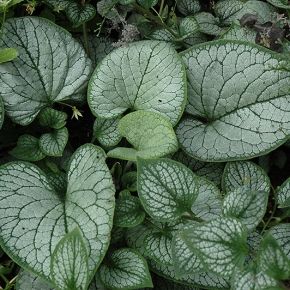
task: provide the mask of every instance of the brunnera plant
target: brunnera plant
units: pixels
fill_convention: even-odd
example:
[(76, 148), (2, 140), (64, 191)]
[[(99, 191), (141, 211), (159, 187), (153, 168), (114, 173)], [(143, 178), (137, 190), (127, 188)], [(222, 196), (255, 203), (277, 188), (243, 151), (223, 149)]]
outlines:
[(288, 1), (225, 0), (213, 1), (184, 0), (168, 1), (162, 0), (40, 1), (2, 0), (0, 4), (2, 22), (0, 40), (0, 288), (7, 290), (102, 290), (155, 289), (167, 290), (224, 289), (283, 290), (290, 286), (290, 169), (288, 165), (290, 125), (290, 82)]

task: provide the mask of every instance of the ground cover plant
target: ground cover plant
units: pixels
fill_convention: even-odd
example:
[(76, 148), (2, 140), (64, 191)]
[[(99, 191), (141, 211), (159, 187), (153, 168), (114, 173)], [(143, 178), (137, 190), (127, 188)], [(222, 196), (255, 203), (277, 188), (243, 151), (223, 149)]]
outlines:
[(0, 42), (0, 289), (35, 290), (123, 290), (132, 289), (193, 290), (198, 289), (275, 290), (290, 289), (290, 58), (290, 2), (286, 0), (227, 0), (209, 1), (187, 0), (42, 0), (0, 0), (1, 29)]

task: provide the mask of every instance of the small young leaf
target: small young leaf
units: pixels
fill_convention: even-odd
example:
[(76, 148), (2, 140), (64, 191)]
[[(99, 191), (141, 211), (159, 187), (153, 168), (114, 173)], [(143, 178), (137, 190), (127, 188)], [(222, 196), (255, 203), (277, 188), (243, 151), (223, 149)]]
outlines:
[(232, 280), (232, 288), (230, 289), (237, 290), (266, 290), (270, 289), (267, 287), (275, 287), (279, 286), (277, 281), (266, 274), (262, 272), (255, 273), (254, 271), (249, 270), (245, 270), (243, 271), (237, 271), (234, 275), (233, 279)]
[(132, 148), (118, 147), (108, 152), (109, 157), (135, 161), (137, 157), (146, 158), (144, 159), (160, 157), (178, 150), (178, 143), (174, 131), (171, 124), (168, 119), (159, 114), (145, 111), (136, 111), (127, 115), (120, 120), (118, 127), (121, 135), (125, 137), (133, 145), (135, 149)]
[(16, 147), (12, 149), (9, 153), (14, 157), (21, 160), (27, 161), (31, 161), (33, 162), (38, 161), (42, 159), (46, 156), (40, 149), (39, 144), (39, 139), (30, 135), (26, 134), (25, 135), (21, 135), (18, 139)]
[(139, 158), (137, 162), (138, 170), (138, 193), (143, 206), (149, 215), (157, 221), (170, 222), (170, 221), (174, 222), (184, 215), (187, 215), (191, 213), (191, 206), (197, 197), (198, 181), (196, 176), (186, 167), (178, 162), (167, 159), (145, 160)]
[(95, 14), (96, 14), (96, 10), (93, 5), (89, 4), (82, 5), (75, 2), (73, 2), (69, 4), (66, 9), (66, 14), (68, 18), (73, 24), (74, 27), (78, 27), (83, 24), (94, 18)]
[(99, 275), (101, 280), (105, 286), (113, 290), (132, 289), (138, 289), (144, 287), (153, 287), (150, 274), (148, 268), (146, 260), (136, 251), (128, 248), (124, 248), (115, 251), (110, 254), (108, 263), (104, 262), (100, 267), (99, 271)]
[(127, 109), (153, 111), (161, 114), (167, 117), (174, 126), (177, 123), (183, 112), (186, 100), (186, 75), (184, 67), (179, 56), (171, 45), (165, 42), (153, 41), (139, 41), (124, 47), (116, 49), (103, 59), (93, 74), (89, 85), (88, 94), (88, 102), (92, 112), (96, 116), (107, 118), (116, 117), (124, 113)]
[(201, 6), (198, 0), (177, 0), (177, 8), (179, 11), (181, 13), (186, 16), (189, 15), (193, 15), (199, 11), (201, 7)]
[(18, 51), (16, 49), (12, 48), (8, 48), (4, 49), (0, 49), (0, 64), (14, 60), (18, 55)]
[(43, 126), (45, 126), (49, 127), (53, 129), (60, 129), (64, 127), (66, 125), (67, 115), (65, 112), (54, 110), (56, 109), (49, 108), (45, 108), (40, 112), (38, 116), (40, 124)]
[(250, 190), (255, 191), (263, 191), (269, 194), (271, 186), (269, 178), (263, 169), (259, 166), (252, 162), (248, 161), (239, 161), (237, 162), (228, 162), (224, 170), (222, 187), (225, 192), (229, 192), (234, 190), (242, 186), (247, 186)]
[(70, 0), (44, 0), (44, 2), (50, 6), (55, 11), (59, 13), (61, 11), (65, 10), (71, 2)]
[(196, 17), (189, 16), (191, 17), (186, 17), (181, 19), (179, 26), (180, 35), (184, 38), (190, 37), (191, 36), (199, 32), (200, 28), (199, 24), (198, 23), (195, 18)]
[(278, 186), (277, 193), (276, 191), (278, 206), (281, 208), (290, 207), (290, 178), (288, 178), (279, 188)]
[[(92, 68), (91, 62), (87, 57), (83, 48), (67, 31), (48, 20), (40, 17), (27, 17), (9, 18), (5, 23), (2, 30), (2, 36), (0, 39), (0, 47), (13, 47), (18, 50), (20, 56), (12, 62), (1, 64), (0, 69), (0, 79), (1, 95), (3, 99), (7, 115), (16, 123), (22, 125), (27, 125), (31, 123), (42, 109), (55, 102), (70, 99), (70, 96), (83, 90), (87, 83)], [(10, 81), (13, 75), (13, 82)]]
[(110, 119), (105, 119), (97, 117), (94, 123), (93, 130), (93, 142), (96, 138), (100, 144), (105, 147), (111, 147), (115, 146), (121, 141), (122, 137), (118, 129), (118, 124), (121, 118), (121, 117), (114, 118)]
[(20, 271), (18, 274), (16, 281), (15, 289), (18, 290), (55, 290), (55, 288), (51, 285), (50, 285), (45, 281), (44, 281), (38, 276), (29, 272), (24, 270), (20, 270)]
[(144, 212), (138, 197), (132, 196), (128, 190), (123, 190), (119, 195), (119, 197), (116, 201), (116, 206), (114, 218), (114, 225), (118, 226), (119, 227), (134, 227), (142, 223), (145, 217), (145, 212)]
[(57, 130), (55, 130), (51, 133), (47, 133), (42, 135), (39, 140), (39, 147), (42, 152), (46, 155), (51, 156), (62, 156), (63, 152), (68, 140), (68, 131), (66, 127)]
[(290, 261), (281, 248), (275, 239), (269, 234), (264, 237), (262, 241), (258, 258), (258, 265), (259, 269), (275, 279), (280, 280), (287, 280), (290, 276)]
[(201, 260), (205, 267), (214, 273), (229, 279), (237, 267), (238, 268), (243, 265), (247, 252), (247, 247), (246, 238), (247, 234), (242, 224), (238, 220), (230, 218), (217, 218), (219, 219), (202, 224), (194, 225), (196, 226), (184, 230), (180, 233), (180, 237), (187, 245), (190, 248), (194, 251)]
[(50, 185), (46, 176), (37, 166), (26, 162), (11, 162), (0, 167), (0, 197), (1, 201), (0, 208), (0, 245), (19, 265), (36, 273), (48, 281), (51, 281), (50, 272), (51, 256), (57, 244), (66, 233), (78, 226), (82, 232), (89, 255), (89, 280), (91, 280), (97, 268), (104, 256), (109, 244), (113, 221), (114, 205), (114, 196), (115, 192), (110, 172), (105, 162), (105, 155), (102, 149), (91, 144), (85, 144), (77, 149), (71, 159), (67, 176), (67, 191), (60, 194)]
[(290, 103), (286, 97), (288, 93), (288, 84), (290, 76), (290, 72), (279, 69), (286, 60), (282, 55), (275, 54), (259, 46), (248, 43), (220, 40), (195, 46), (181, 54), (188, 70), (189, 92), (189, 99), (186, 111), (191, 115), (184, 118), (179, 124), (176, 131), (180, 143), (184, 151), (195, 158), (205, 161), (213, 162), (239, 160), (262, 155), (274, 149), (285, 142), (288, 137), (290, 113)]
[(51, 272), (51, 277), (57, 289), (62, 290), (77, 290), (81, 289), (86, 290), (88, 285), (88, 270), (88, 259), (86, 246), (81, 233), (79, 229), (77, 228), (72, 231), (66, 234), (58, 243), (55, 248), (51, 258), (51, 262), (50, 266)]
[(242, 187), (239, 187), (235, 190), (231, 191), (225, 196), (223, 204), (223, 212), (224, 216), (236, 218), (242, 222), (246, 227), (250, 231), (254, 230), (256, 227), (262, 220), (266, 212), (268, 201), (268, 195), (266, 192), (262, 191), (251, 190), (246, 186)]

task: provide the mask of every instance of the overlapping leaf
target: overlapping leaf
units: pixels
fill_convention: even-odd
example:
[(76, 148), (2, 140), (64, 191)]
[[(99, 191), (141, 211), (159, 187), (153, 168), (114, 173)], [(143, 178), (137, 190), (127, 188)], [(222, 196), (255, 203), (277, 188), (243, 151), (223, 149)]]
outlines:
[[(17, 49), (19, 53), (18, 58), (13, 61), (1, 65), (0, 72), (0, 79), (1, 95), (4, 101), (5, 109), (8, 115), (15, 122), (22, 125), (26, 125), (32, 122), (41, 109), (54, 102), (69, 99), (71, 95), (80, 92), (86, 84), (91, 71), (91, 62), (87, 57), (83, 48), (70, 34), (60, 27), (49, 21), (43, 18), (37, 17), (26, 17), (22, 18), (16, 18), (7, 20), (4, 25), (3, 32), (0, 42), (0, 47), (13, 47)], [(10, 81), (13, 75), (13, 82)]]
[(118, 147), (108, 152), (108, 156), (110, 157), (133, 161), (136, 161), (137, 157), (146, 158), (153, 158), (165, 156), (166, 154), (173, 153), (178, 150), (178, 143), (174, 131), (170, 122), (160, 114), (144, 111), (139, 111), (128, 114), (119, 121), (118, 129), (121, 135), (125, 137), (135, 148)]
[(177, 162), (167, 159), (146, 160), (138, 159), (138, 193), (143, 206), (149, 215), (156, 220), (165, 222), (178, 220), (181, 216), (190, 214), (192, 205), (197, 196), (198, 183), (196, 176), (185, 166)]
[(201, 160), (208, 161), (239, 160), (261, 155), (274, 149), (286, 141), (290, 128), (290, 109), (288, 84), (290, 77), (290, 72), (284, 70), (286, 59), (260, 47), (247, 43), (220, 40), (193, 47), (181, 55), (187, 67), (189, 86), (189, 102), (186, 109), (191, 116), (183, 119), (177, 128), (177, 136), (184, 150), (189, 154)]
[(105, 162), (105, 157), (102, 149), (90, 144), (86, 144), (79, 148), (74, 154), (71, 160), (67, 176), (68, 183), (66, 194), (57, 193), (49, 183), (44, 173), (37, 166), (23, 162), (14, 162), (6, 164), (0, 167), (0, 193), (1, 197), (0, 216), (0, 240), (1, 246), (19, 265), (36, 273), (49, 281), (51, 280), (50, 271), (51, 256), (57, 244), (66, 233), (78, 226), (84, 238), (89, 257), (88, 266), (90, 280), (103, 257), (108, 247), (113, 220), (114, 202), (114, 188), (110, 173)]
[(139, 41), (128, 46), (117, 49), (103, 59), (95, 71), (90, 82), (88, 94), (88, 102), (93, 114), (99, 117), (108, 118), (116, 117), (122, 114), (128, 109), (153, 111), (158, 112), (169, 118), (171, 124), (176, 124), (183, 112), (186, 99), (185, 71), (179, 56), (171, 45), (164, 42), (152, 41)]
[(138, 289), (144, 287), (153, 287), (147, 263), (143, 257), (139, 253), (134, 250), (128, 248), (124, 248), (112, 252), (109, 258), (109, 262), (102, 264), (99, 270), (99, 275), (101, 280), (107, 288), (108, 287), (113, 290), (122, 289)]
[(290, 178), (288, 178), (280, 187), (279, 186), (276, 194), (277, 196), (277, 201), (280, 208), (289, 207), (290, 207)]

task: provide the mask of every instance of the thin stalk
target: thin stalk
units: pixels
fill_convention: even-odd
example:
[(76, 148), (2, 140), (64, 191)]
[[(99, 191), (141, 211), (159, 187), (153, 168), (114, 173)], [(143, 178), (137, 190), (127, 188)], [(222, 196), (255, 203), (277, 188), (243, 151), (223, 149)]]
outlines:
[(159, 17), (154, 15), (149, 11), (145, 9), (141, 6), (135, 3), (136, 4), (133, 4), (134, 9), (148, 19), (159, 25), (168, 31), (176, 38), (180, 37), (179, 36), (178, 34), (169, 27), (162, 21), (161, 21)]
[(164, 6), (164, 0), (161, 0), (161, 2), (159, 10), (159, 15), (162, 15), (163, 10)]
[[(89, 53), (88, 37), (87, 29), (86, 24), (87, 23), (83, 23), (82, 26), (83, 34), (84, 44), (85, 50), (88, 56), (90, 56)], [(85, 6), (86, 2), (86, 0), (81, 0), (81, 5), (84, 6)]]

